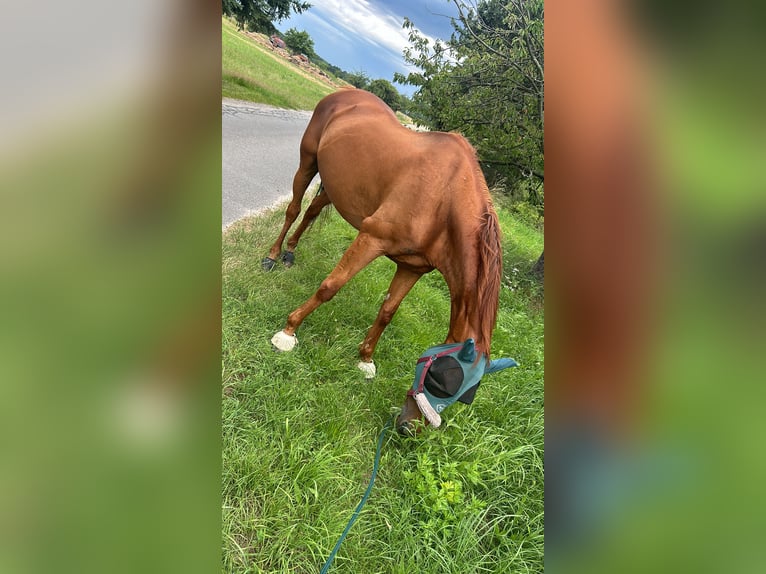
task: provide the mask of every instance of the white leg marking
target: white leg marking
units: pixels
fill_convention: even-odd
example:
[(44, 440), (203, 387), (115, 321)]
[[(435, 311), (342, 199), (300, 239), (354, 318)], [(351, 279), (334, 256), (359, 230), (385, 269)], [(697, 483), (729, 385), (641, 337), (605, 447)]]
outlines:
[(283, 331), (279, 331), (272, 337), (271, 342), (275, 349), (282, 352), (286, 352), (290, 351), (294, 348), (298, 341), (296, 335), (288, 335)]
[(356, 367), (361, 370), (364, 374), (366, 379), (371, 379), (375, 377), (376, 373), (376, 368), (374, 362), (371, 361), (369, 362), (360, 361)]

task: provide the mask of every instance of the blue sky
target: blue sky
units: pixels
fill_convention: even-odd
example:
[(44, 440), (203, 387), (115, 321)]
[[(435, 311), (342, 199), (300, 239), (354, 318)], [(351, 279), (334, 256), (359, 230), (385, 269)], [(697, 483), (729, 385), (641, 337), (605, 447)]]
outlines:
[[(350, 72), (364, 70), (371, 79), (382, 78), (392, 81), (394, 72), (408, 73), (409, 69), (402, 56), (402, 49), (409, 45), (406, 30), (401, 29), (404, 16), (408, 17), (423, 34), (430, 38), (448, 39), (452, 31), (448, 16), (457, 14), (454, 4), (445, 0), (309, 0), (312, 6), (309, 10), (276, 24), (278, 29), (283, 32), (291, 28), (307, 31), (313, 40), (316, 53), (330, 63)], [(394, 84), (399, 91), (411, 95), (414, 87)]]

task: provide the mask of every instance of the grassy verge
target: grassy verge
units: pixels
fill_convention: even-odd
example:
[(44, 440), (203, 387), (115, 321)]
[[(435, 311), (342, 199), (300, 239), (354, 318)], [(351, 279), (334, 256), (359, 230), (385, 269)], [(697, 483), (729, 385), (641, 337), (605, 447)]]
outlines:
[[(311, 315), (298, 332), (299, 345), (293, 353), (275, 354), (268, 339), (282, 326), (288, 313), (308, 297), (332, 268), (357, 232), (334, 213), (303, 236), (294, 268), (261, 273), (260, 262), (283, 222), (282, 211), (239, 222), (223, 238), (223, 520), (224, 571), (230, 572), (318, 572), (362, 495), (370, 475), (377, 434), (402, 401), (413, 376), (415, 360), (426, 347), (442, 342), (448, 326), (449, 299), (444, 281), (437, 272), (426, 276), (414, 287), (380, 341), (376, 355), (379, 377), (366, 383), (355, 367), (357, 347), (375, 316), (393, 272), (393, 264), (385, 259), (372, 262), (331, 301)], [(375, 490), (333, 564), (333, 573), (394, 573), (543, 572), (543, 313), (537, 288), (520, 279), (542, 250), (542, 235), (499, 210), (505, 241), (506, 278), (493, 345), (493, 356), (514, 356), (522, 366), (486, 377), (472, 407), (456, 404), (445, 412), (443, 429), (426, 431), (414, 440), (387, 435)]]
[(322, 85), (305, 77), (288, 65), (277, 60), (267, 53), (248, 37), (239, 33), (231, 22), (222, 19), (222, 96), (292, 109), (312, 110), (321, 98), (334, 91), (331, 87)]

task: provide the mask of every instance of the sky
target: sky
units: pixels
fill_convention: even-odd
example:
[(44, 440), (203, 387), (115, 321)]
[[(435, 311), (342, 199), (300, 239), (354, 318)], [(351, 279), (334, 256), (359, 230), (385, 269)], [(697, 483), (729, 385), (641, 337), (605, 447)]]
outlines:
[[(283, 33), (291, 28), (308, 32), (314, 42), (315, 52), (326, 61), (348, 72), (364, 71), (372, 79), (382, 78), (392, 82), (394, 72), (407, 73), (414, 70), (404, 62), (402, 50), (409, 45), (408, 32), (402, 28), (403, 18), (408, 17), (422, 34), (430, 38), (448, 39), (453, 31), (448, 16), (457, 14), (454, 5), (446, 0), (309, 0), (313, 7), (302, 14), (295, 14), (275, 26)], [(411, 96), (415, 87), (393, 84), (399, 91)]]

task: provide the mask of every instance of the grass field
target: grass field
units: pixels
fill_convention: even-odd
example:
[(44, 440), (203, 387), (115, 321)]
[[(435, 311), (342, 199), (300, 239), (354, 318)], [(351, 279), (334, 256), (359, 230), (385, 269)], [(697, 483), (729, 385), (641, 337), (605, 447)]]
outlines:
[[(382, 337), (376, 353), (377, 379), (367, 383), (356, 369), (357, 347), (375, 316), (393, 272), (393, 262), (378, 259), (353, 279), (334, 299), (314, 312), (298, 331), (299, 346), (291, 353), (277, 354), (271, 349), (270, 336), (283, 326), (287, 314), (314, 292), (357, 233), (334, 212), (301, 239), (294, 268), (262, 272), (259, 265), (284, 220), (281, 210), (238, 222), (223, 238), (223, 571), (317, 573), (363, 494), (369, 480), (378, 432), (402, 403), (413, 376), (416, 357), (427, 347), (442, 342), (448, 327), (450, 297), (438, 271), (424, 277), (412, 290)], [(543, 572), (543, 313), (540, 289), (525, 274), (542, 249), (542, 234), (499, 209), (504, 239), (504, 279), (492, 356), (514, 356), (521, 366), (486, 377), (472, 406), (457, 404), (445, 411), (442, 429), (425, 431), (415, 439), (386, 435), (379, 474), (371, 497), (338, 554), (331, 571), (339, 573), (463, 574), (478, 572)]]
[(222, 24), (222, 96), (292, 109), (311, 110), (320, 99), (334, 90), (302, 75), (289, 64), (277, 60), (266, 52), (250, 39), (236, 30), (236, 26), (224, 18)]

